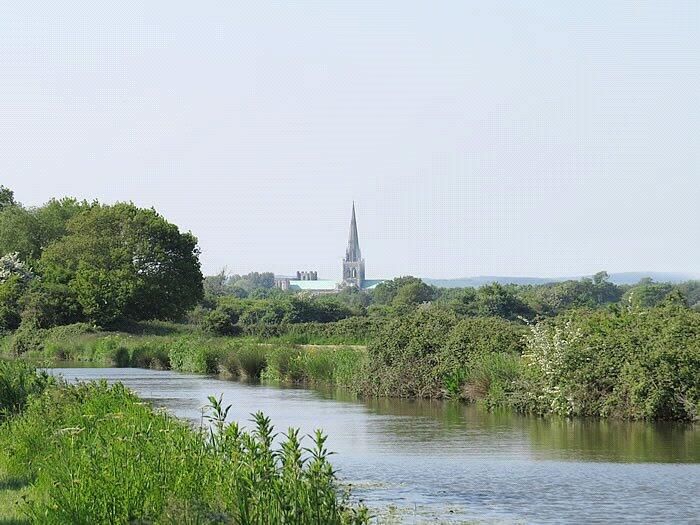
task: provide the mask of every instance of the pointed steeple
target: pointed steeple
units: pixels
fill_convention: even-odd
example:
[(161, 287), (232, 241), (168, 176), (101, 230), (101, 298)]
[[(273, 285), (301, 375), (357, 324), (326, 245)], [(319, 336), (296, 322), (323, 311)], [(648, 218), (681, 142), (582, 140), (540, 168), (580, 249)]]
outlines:
[(349, 235), (348, 243), (345, 260), (348, 261), (361, 261), (361, 254), (357, 229), (355, 209), (354, 201), (353, 201)]

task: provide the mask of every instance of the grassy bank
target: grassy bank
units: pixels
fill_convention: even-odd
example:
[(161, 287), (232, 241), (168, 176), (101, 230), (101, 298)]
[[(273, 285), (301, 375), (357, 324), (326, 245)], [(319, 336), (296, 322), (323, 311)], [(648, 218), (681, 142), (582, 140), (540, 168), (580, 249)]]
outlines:
[(0, 523), (4, 525), (17, 525), (30, 523), (27, 516), (22, 509), (24, 498), (31, 498), (28, 480), (14, 478), (0, 465)]
[[(178, 332), (166, 335), (137, 334), (118, 332), (87, 332), (76, 326), (71, 330), (48, 330), (41, 333), (32, 349), (23, 353), (22, 357), (36, 362), (79, 361), (109, 366), (166, 369), (195, 373), (221, 374), (227, 377), (269, 381), (332, 385), (349, 387), (358, 383), (367, 355), (364, 347), (327, 345), (298, 345), (274, 338), (262, 339), (255, 337), (218, 337), (199, 332)], [(6, 356), (11, 356), (11, 341), (4, 345)]]
[(156, 368), (239, 377), (248, 379), (346, 387), (356, 394), (367, 397), (450, 398), (482, 403), (489, 407), (504, 406), (531, 413), (655, 420), (667, 419), (693, 421), (700, 419), (700, 314), (674, 301), (655, 308), (616, 307), (605, 310), (577, 310), (528, 325), (495, 317), (466, 317), (438, 307), (419, 308), (381, 322), (367, 347), (293, 344), (287, 338), (246, 336), (230, 337), (212, 336), (200, 331), (175, 329), (167, 333), (90, 333), (80, 326), (25, 333), (18, 331), (5, 342), (5, 353), (25, 349), (21, 355), (37, 359), (82, 360), (111, 365)]
[[(12, 503), (24, 494), (28, 498), (17, 505), (6, 505), (0, 512), (0, 520), (18, 520), (21, 516), (32, 522), (51, 523), (292, 523), (364, 523), (367, 518), (364, 509), (351, 507), (341, 494), (324, 445), (325, 438), (319, 431), (305, 449), (295, 429), (288, 430), (278, 446), (272, 443), (275, 435), (271, 422), (261, 414), (255, 414), (253, 428), (250, 432), (223, 421), (227, 410), (213, 397), (210, 416), (214, 431), (201, 431), (160, 411), (155, 411), (119, 384), (109, 387), (104, 382), (70, 386), (49, 381), (32, 391), (22, 388), (0, 398), (0, 405), (5, 411), (0, 434), (0, 469), (6, 481), (0, 487), (0, 502)], [(0, 370), (0, 380), (5, 384), (23, 384), (28, 368), (23, 363), (13, 363)], [(19, 409), (16, 399), (24, 399)]]

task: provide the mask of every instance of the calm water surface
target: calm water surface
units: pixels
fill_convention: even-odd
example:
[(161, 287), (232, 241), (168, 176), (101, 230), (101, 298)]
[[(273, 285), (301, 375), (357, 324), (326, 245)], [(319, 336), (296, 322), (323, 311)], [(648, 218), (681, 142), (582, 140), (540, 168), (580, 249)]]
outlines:
[(200, 423), (207, 396), (223, 394), (225, 404), (231, 404), (230, 419), (246, 422), (252, 412), (262, 410), (282, 432), (292, 425), (308, 433), (320, 427), (329, 434), (328, 447), (338, 453), (332, 460), (344, 482), (352, 483), (354, 497), (361, 500), (385, 520), (406, 523), (443, 522), (524, 523), (700, 523), (700, 430), (685, 425), (612, 422), (588, 420), (545, 420), (508, 413), (490, 413), (473, 406), (442, 402), (387, 400), (361, 402), (337, 393), (254, 385), (168, 371), (107, 368), (56, 368), (51, 371), (70, 380), (104, 379), (121, 382), (157, 406), (163, 406), (177, 416)]

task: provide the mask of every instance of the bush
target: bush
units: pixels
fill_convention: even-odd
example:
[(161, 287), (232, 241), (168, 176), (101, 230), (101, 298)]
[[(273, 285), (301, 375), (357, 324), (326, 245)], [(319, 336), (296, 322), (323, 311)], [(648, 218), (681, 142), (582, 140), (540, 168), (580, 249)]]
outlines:
[(40, 353), (44, 350), (46, 335), (45, 331), (38, 328), (34, 322), (23, 322), (20, 326), (14, 333), (10, 341), (9, 346), (10, 354), (17, 357), (22, 355), (31, 353), (35, 354)]
[(76, 296), (68, 286), (61, 284), (35, 280), (20, 301), (23, 309), (21, 317), (31, 319), (41, 328), (47, 328), (79, 322), (82, 318), (81, 308)]
[(700, 399), (700, 314), (681, 306), (670, 304), (659, 308), (645, 309), (634, 308), (592, 313), (580, 312), (537, 325), (529, 336), (524, 357), (526, 383), (523, 387), (523, 409), (541, 413), (551, 412), (567, 416), (590, 415), (615, 416), (639, 419), (675, 419), (692, 420), (697, 418)]
[(496, 317), (470, 318), (461, 320), (450, 333), (446, 342), (439, 352), (438, 361), (448, 395), (470, 401), (484, 401), (490, 406), (506, 403), (506, 397), (515, 391), (515, 384), (519, 379), (519, 366), (520, 356), (524, 348), (525, 327)]
[(458, 318), (453, 313), (435, 308), (418, 310), (408, 315), (388, 320), (368, 348), (368, 367), (366, 377), (358, 388), (366, 394), (399, 397), (442, 397), (445, 393), (439, 354)]
[(201, 326), (203, 330), (204, 330), (217, 335), (235, 335), (241, 331), (236, 324), (238, 321), (238, 314), (231, 308), (221, 306), (204, 316)]
[(13, 330), (19, 327), (21, 320), (21, 310), (19, 302), (25, 286), (23, 281), (18, 275), (13, 275), (0, 283), (0, 330)]
[(361, 345), (368, 344), (379, 332), (388, 320), (378, 317), (350, 317), (339, 321), (330, 323), (306, 323), (283, 325), (278, 329), (277, 334), (288, 342), (298, 344), (354, 344)]
[(441, 361), (447, 367), (462, 366), (480, 357), (490, 353), (504, 353), (518, 355), (523, 353), (527, 329), (523, 326), (495, 317), (484, 317), (482, 318), (469, 318), (459, 321), (451, 332), (444, 346), (440, 351)]

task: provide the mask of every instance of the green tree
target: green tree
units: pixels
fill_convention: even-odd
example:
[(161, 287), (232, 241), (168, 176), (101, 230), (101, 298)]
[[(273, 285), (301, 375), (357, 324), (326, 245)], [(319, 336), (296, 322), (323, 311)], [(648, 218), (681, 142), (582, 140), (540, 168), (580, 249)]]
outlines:
[(17, 253), (11, 253), (0, 258), (0, 330), (10, 330), (15, 329), (19, 326), (21, 319), (21, 309), (20, 300), (30, 282), (34, 279), (34, 275), (28, 265), (20, 261)]
[(49, 245), (42, 255), (40, 265), (47, 280), (68, 285), (75, 293), (87, 317), (96, 323), (105, 324), (120, 318), (135, 320), (178, 318), (203, 297), (202, 282), (196, 238), (189, 233), (180, 233), (176, 226), (168, 222), (153, 209), (141, 209), (131, 204), (119, 203), (112, 206), (96, 205), (70, 219), (67, 225), (67, 234)]
[(476, 311), (476, 307), (477, 293), (475, 289), (471, 288), (464, 288), (462, 289), (453, 289), (448, 291), (443, 300), (447, 303), (448, 307), (453, 310), (458, 314), (463, 315), (475, 315)]
[(221, 305), (204, 317), (202, 324), (202, 328), (206, 331), (219, 335), (236, 335), (240, 330), (237, 325), (239, 318), (238, 310), (235, 307), (227, 305)]
[(31, 284), (20, 300), (23, 319), (30, 319), (38, 328), (46, 328), (78, 322), (83, 320), (82, 309), (75, 291), (64, 284), (58, 283), (46, 282), (40, 279), (35, 279)]
[(407, 283), (399, 288), (392, 302), (393, 306), (413, 306), (432, 301), (435, 297), (435, 290), (430, 286), (419, 280), (418, 281)]
[(494, 283), (489, 285), (484, 285), (477, 290), (474, 306), (474, 314), (486, 317), (501, 317), (507, 319), (514, 320), (520, 317), (532, 317), (533, 313), (529, 307), (510, 290), (498, 283)]
[(400, 289), (405, 286), (417, 283), (422, 283), (421, 279), (410, 276), (404, 276), (380, 283), (372, 292), (373, 304), (388, 305), (392, 304)]
[(41, 226), (36, 216), (30, 211), (19, 205), (2, 207), (0, 211), (0, 253), (18, 253), (21, 260), (36, 260), (40, 257), (42, 249)]
[(700, 311), (700, 280), (691, 280), (678, 284), (677, 287), (686, 298), (688, 305), (696, 311)]
[(670, 293), (676, 289), (676, 286), (670, 283), (658, 283), (649, 278), (641, 280), (638, 284), (629, 289), (622, 298), (623, 304), (628, 304), (637, 307), (652, 307), (660, 304)]
[(14, 199), (14, 195), (13, 191), (6, 187), (0, 184), (0, 211), (10, 206), (14, 206), (16, 203)]
[(5, 330), (13, 330), (20, 326), (21, 319), (21, 310), (19, 302), (24, 290), (25, 285), (19, 276), (14, 275), (0, 283), (0, 331)]
[(227, 285), (228, 277), (226, 274), (226, 267), (223, 267), (220, 272), (214, 275), (204, 277), (203, 286), (205, 295), (219, 297), (227, 295)]
[(91, 203), (85, 200), (81, 201), (74, 198), (65, 197), (61, 199), (52, 199), (40, 207), (31, 210), (38, 224), (38, 240), (39, 250), (42, 251), (51, 243), (61, 238), (68, 233), (68, 224), (71, 219), (80, 214), (87, 211), (91, 208), (98, 205), (96, 201)]
[(518, 294), (534, 311), (541, 315), (551, 316), (573, 308), (587, 308), (594, 309), (604, 305), (618, 302), (623, 295), (623, 288), (610, 282), (608, 272), (602, 271), (597, 273), (591, 278), (584, 278), (580, 280), (572, 280), (535, 286), (528, 286), (521, 288)]

